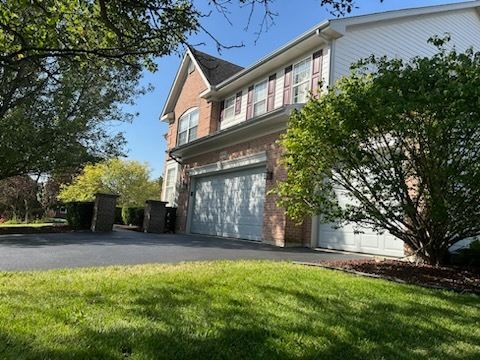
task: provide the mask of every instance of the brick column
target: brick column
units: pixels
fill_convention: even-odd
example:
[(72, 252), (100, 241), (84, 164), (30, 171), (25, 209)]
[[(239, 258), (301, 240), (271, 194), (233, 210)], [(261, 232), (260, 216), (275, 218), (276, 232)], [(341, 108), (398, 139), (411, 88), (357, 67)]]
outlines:
[(117, 195), (97, 193), (95, 196), (94, 211), (91, 228), (92, 232), (108, 232), (112, 231), (115, 218), (116, 201), (118, 197)]
[(165, 229), (166, 210), (166, 206), (167, 202), (151, 200), (147, 200), (145, 206), (144, 219), (143, 226), (144, 232), (151, 233), (164, 233)]

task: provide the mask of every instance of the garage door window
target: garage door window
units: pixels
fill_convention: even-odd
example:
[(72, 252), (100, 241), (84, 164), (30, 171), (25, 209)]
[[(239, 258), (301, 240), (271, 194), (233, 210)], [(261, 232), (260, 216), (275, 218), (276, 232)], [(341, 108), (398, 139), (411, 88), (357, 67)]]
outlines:
[(178, 140), (178, 145), (182, 145), (187, 143), (197, 138), (197, 133), (198, 121), (199, 115), (198, 108), (196, 108), (188, 111), (181, 117), (179, 121)]

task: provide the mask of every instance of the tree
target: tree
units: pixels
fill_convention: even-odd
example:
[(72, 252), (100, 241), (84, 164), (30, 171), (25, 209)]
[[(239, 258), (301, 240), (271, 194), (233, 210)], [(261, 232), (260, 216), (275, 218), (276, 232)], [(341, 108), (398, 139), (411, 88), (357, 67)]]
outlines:
[[(0, 129), (0, 180), (15, 175), (59, 171), (68, 166), (81, 166), (86, 163), (120, 155), (125, 141), (121, 135), (113, 133), (106, 127), (110, 121), (132, 119), (131, 115), (120, 110), (119, 104), (132, 99), (140, 91), (137, 87), (142, 69), (156, 70), (155, 58), (171, 54), (184, 45), (189, 46), (188, 39), (190, 35), (202, 32), (211, 38), (220, 50), (241, 45), (225, 45), (203, 26), (202, 19), (210, 15), (198, 9), (194, 1), (179, 0), (3, 0), (0, 9)], [(270, 7), (273, 0), (210, 0), (208, 5), (220, 12), (230, 23), (232, 6), (250, 9), (249, 23), (257, 7), (264, 10), (258, 34), (271, 25), (276, 14)], [(340, 15), (350, 12), (355, 5), (355, 0), (321, 0), (321, 5), (330, 6), (333, 13)]]
[[(350, 76), (340, 80), (324, 95), (316, 99), (311, 99), (303, 109), (292, 116), (287, 133), (281, 141), (285, 149), (284, 161), (288, 169), (287, 180), (279, 185), (277, 190), (281, 197), (280, 203), (293, 218), (299, 219), (307, 215), (322, 214), (326, 221), (339, 220), (340, 224), (347, 222), (388, 232), (405, 242), (417, 255), (428, 263), (438, 265), (446, 261), (449, 247), (460, 241), (480, 234), (480, 111), (480, 54), (470, 49), (464, 53), (445, 49), (445, 39), (431, 39), (440, 51), (430, 58), (416, 58), (408, 62), (372, 57), (359, 63)], [(337, 189), (343, 189), (351, 202), (347, 207), (339, 205), (334, 194)]]
[(113, 159), (108, 161), (99, 163), (94, 165), (87, 165), (79, 176), (69, 185), (62, 187), (59, 195), (59, 199), (64, 202), (79, 201), (90, 201), (94, 200), (95, 194), (99, 192), (119, 195), (118, 202), (120, 206), (127, 207), (143, 207), (147, 199), (156, 200), (160, 199), (161, 193), (161, 188), (158, 181), (150, 180), (149, 175), (150, 172), (148, 166), (137, 161), (130, 161), (117, 159)]
[(41, 208), (37, 198), (38, 189), (38, 185), (36, 181), (28, 176), (18, 176), (0, 181), (0, 217), (15, 220), (23, 219), (26, 223), (30, 220), (32, 215), (41, 213)]

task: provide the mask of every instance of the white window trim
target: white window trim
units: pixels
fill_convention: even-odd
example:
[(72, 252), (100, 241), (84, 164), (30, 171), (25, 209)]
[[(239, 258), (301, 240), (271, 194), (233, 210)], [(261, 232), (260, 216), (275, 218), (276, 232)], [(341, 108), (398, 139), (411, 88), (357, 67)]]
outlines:
[[(198, 112), (198, 118), (199, 116), (199, 108), (195, 107), (188, 110), (182, 114), (178, 121), (177, 138), (177, 143), (180, 147), (180, 145), (184, 145), (198, 138), (198, 133), (195, 139), (190, 140), (190, 133), (191, 129), (190, 124), (190, 115), (196, 111)], [(188, 122), (189, 120), (188, 126), (186, 131), (187, 133), (186, 140), (187, 141), (181, 144), (180, 143), (180, 124), (182, 120), (183, 119), (188, 116), (189, 117)], [(198, 131), (198, 121), (196, 126)], [(200, 119), (196, 120), (199, 121), (199, 120)]]
[[(307, 57), (302, 59), (303, 60), (298, 61), (292, 65), (291, 87), (291, 103), (295, 105), (295, 93), (294, 89), (306, 83), (307, 83), (308, 88), (309, 92), (311, 90), (312, 74), (312, 69), (313, 55), (311, 55)], [(310, 62), (308, 72), (309, 75), (306, 80), (303, 81), (297, 84), (294, 84), (295, 74), (295, 66), (307, 60), (311, 61)]]
[(263, 151), (258, 153), (241, 157), (236, 159), (220, 161), (215, 163), (210, 164), (197, 167), (189, 170), (188, 172), (189, 176), (198, 176), (215, 173), (252, 166), (257, 166), (263, 164), (267, 162), (267, 156), (265, 151)]
[[(253, 91), (252, 108), (252, 112), (253, 116), (259, 116), (266, 113), (267, 112), (268, 92), (268, 78), (266, 78), (261, 81), (255, 83)], [(267, 84), (266, 85), (265, 92), (265, 98), (255, 102), (255, 91), (258, 85), (262, 84), (263, 83)], [(261, 102), (264, 101), (264, 107), (263, 111), (257, 114), (255, 114), (255, 105)]]
[[(227, 102), (227, 101), (232, 100), (232, 105), (229, 107), (224, 107), (223, 112), (223, 120), (230, 120), (235, 118), (236, 102), (236, 96), (234, 95), (229, 97), (228, 97), (224, 100), (224, 104), (228, 103)], [(228, 117), (226, 115), (226, 110), (228, 109), (232, 109), (232, 115)]]
[[(168, 205), (173, 207), (177, 205), (177, 190), (178, 176), (179, 170), (178, 172), (179, 165), (174, 161), (169, 161), (166, 166), (164, 183), (164, 185), (165, 183), (163, 200), (169, 203), (168, 204)], [(170, 186), (168, 185), (169, 179), (169, 173), (172, 169), (173, 171), (173, 176), (174, 180)], [(173, 195), (172, 196), (172, 200), (170, 203), (168, 196), (168, 191), (171, 190)]]

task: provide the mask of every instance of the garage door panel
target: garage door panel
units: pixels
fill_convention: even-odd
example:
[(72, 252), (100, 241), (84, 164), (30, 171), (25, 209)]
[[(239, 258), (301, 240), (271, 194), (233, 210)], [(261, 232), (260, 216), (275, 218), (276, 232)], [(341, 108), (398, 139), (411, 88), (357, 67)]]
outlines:
[[(317, 243), (319, 247), (324, 248), (380, 255), (396, 257), (401, 257), (404, 255), (403, 242), (387, 232), (380, 234), (370, 228), (357, 227), (352, 224), (347, 224), (341, 227), (337, 227), (331, 223), (322, 223), (320, 216), (319, 223), (319, 227)], [(337, 190), (336, 193), (340, 206), (346, 206), (351, 200), (345, 195), (345, 191)]]
[(212, 176), (203, 177), (196, 179), (195, 191), (191, 227), (191, 232), (195, 233), (247, 239), (254, 240), (261, 240), (263, 224), (263, 212), (265, 192), (264, 168), (251, 169)]

